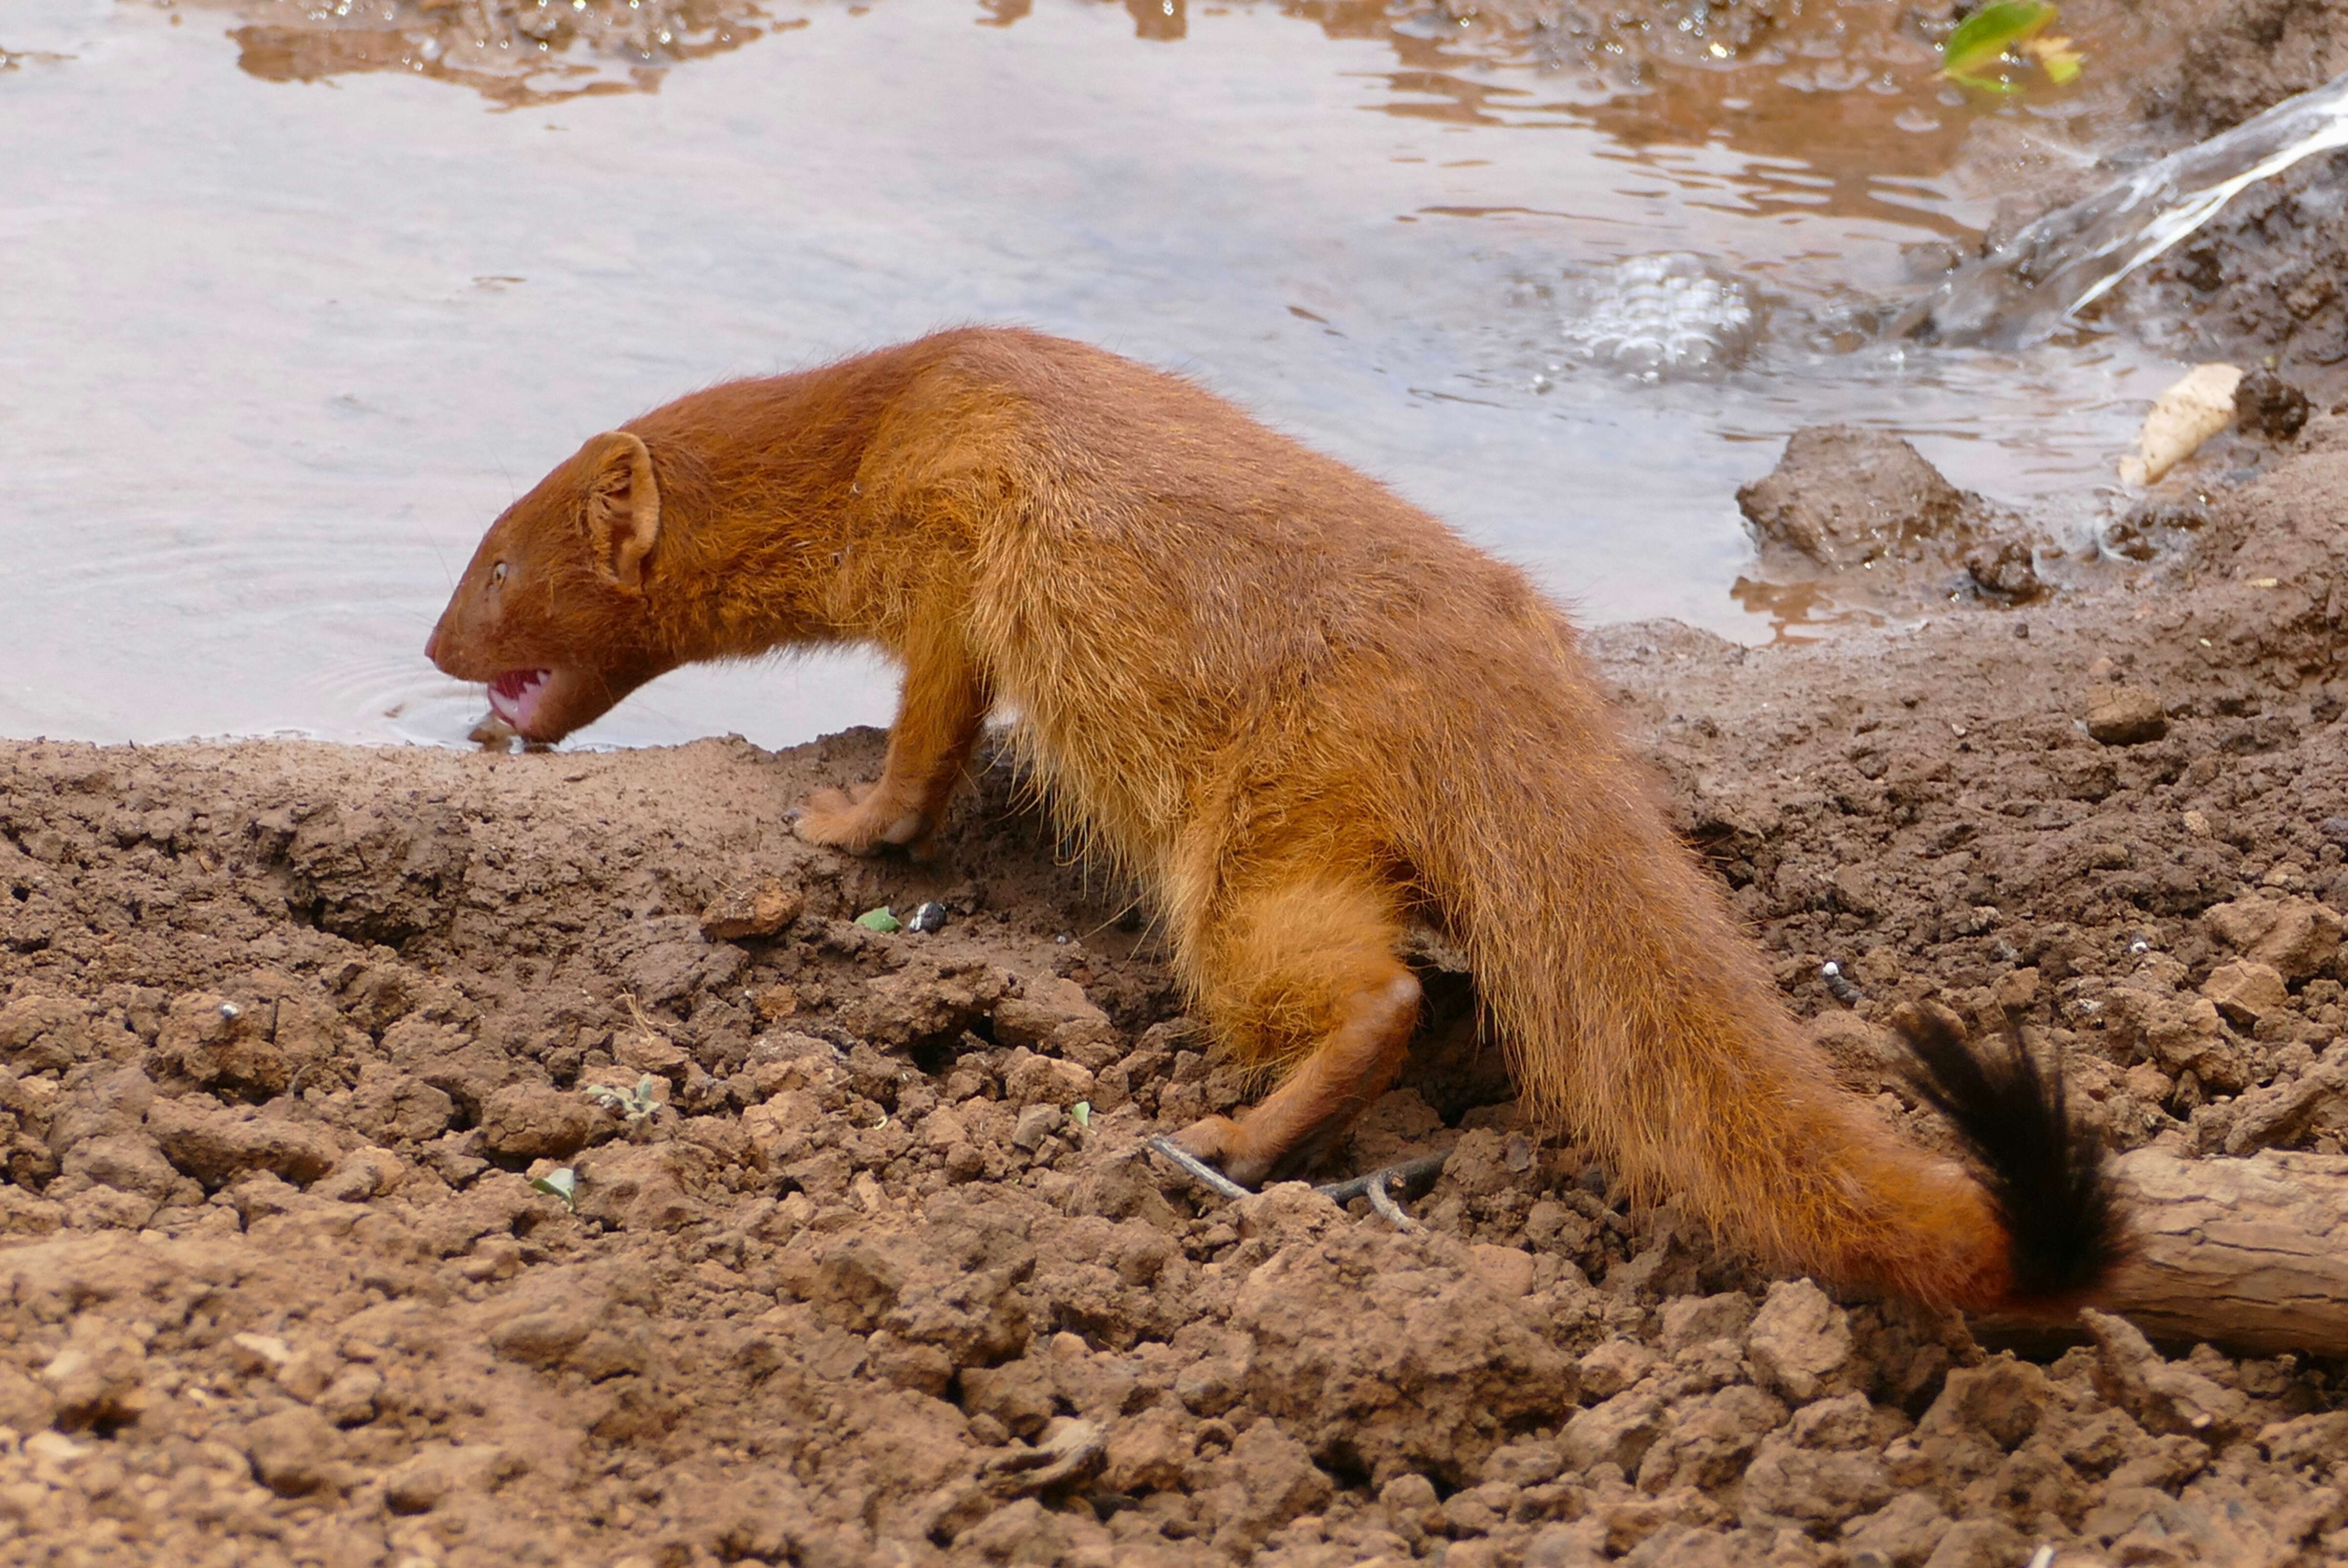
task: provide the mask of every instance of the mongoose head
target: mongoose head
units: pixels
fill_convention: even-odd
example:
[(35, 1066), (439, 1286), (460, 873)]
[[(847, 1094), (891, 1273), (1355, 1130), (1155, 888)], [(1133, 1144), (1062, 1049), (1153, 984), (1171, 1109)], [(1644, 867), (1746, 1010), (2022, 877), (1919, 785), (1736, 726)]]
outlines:
[(587, 724), (673, 663), (655, 653), (647, 594), (660, 529), (660, 500), (648, 449), (633, 433), (612, 432), (594, 437), (497, 519), (486, 533), (426, 645), (426, 655), (452, 677), (486, 683), (494, 714), (528, 740), (551, 743)]

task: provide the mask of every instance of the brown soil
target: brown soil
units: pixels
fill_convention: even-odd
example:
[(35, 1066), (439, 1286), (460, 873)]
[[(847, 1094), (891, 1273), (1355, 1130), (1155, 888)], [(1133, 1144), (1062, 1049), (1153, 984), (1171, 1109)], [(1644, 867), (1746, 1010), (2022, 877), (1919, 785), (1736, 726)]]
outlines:
[[(116, 749), (26, 742), (0, 748), (0, 1556), (24, 1563), (334, 1563), (1365, 1561), (2016, 1564), (2043, 1541), (2070, 1562), (2318, 1562), (2348, 1553), (2348, 1419), (2338, 1367), (2169, 1346), (2170, 1364), (2117, 1324), (2078, 1344), (1992, 1352), (1957, 1323), (1760, 1276), (1674, 1214), (1623, 1203), (1569, 1141), (1516, 1121), (1503, 1088), (1461, 1067), (1457, 977), (1410, 1086), (1383, 1100), (1345, 1157), (1355, 1166), (1456, 1145), (1412, 1234), (1292, 1186), (1226, 1206), (1138, 1150), (1143, 1137), (1240, 1099), (1178, 1013), (1157, 944), (1121, 893), (1067, 866), (999, 772), (969, 804), (935, 868), (843, 861), (790, 839), (781, 810), (812, 785), (870, 774), (880, 738), (868, 731), (772, 756), (733, 739), (631, 755), (476, 755), (262, 743)], [(2340, 732), (2348, 428), (2321, 417), (2248, 488), (2137, 517), (2120, 583), (1813, 647), (1746, 651), (1667, 623), (1609, 630), (1592, 643), (1704, 846), (1854, 1086), (1921, 1132), (1874, 1025), (1895, 1002), (1928, 994), (2054, 1043), (2115, 1147), (2341, 1149), (2348, 1102), (2293, 1089), (2340, 1052), (2348, 762)], [(942, 932), (869, 932), (853, 915), (936, 901)], [(567, 1170), (572, 1201), (530, 1184)]]
[[(1467, 984), (1427, 949), (1435, 1016), (1412, 1072), (1340, 1157), (1350, 1169), (1452, 1147), (1412, 1233), (1291, 1185), (1227, 1206), (1141, 1150), (1145, 1137), (1241, 1100), (1181, 1015), (1143, 910), (1065, 860), (1006, 776), (991, 774), (929, 868), (845, 861), (792, 841), (781, 812), (810, 787), (872, 774), (880, 738), (864, 732), (774, 755), (731, 739), (631, 755), (476, 755), (301, 746), (0, 746), (0, 1555), (21, 1563), (1329, 1563), (2019, 1565), (2044, 1542), (2060, 1563), (2324, 1563), (2348, 1559), (2348, 1367), (2144, 1342), (2123, 1325), (1999, 1349), (1952, 1321), (1764, 1277), (1664, 1207), (1631, 1206), (1566, 1139), (1517, 1122), (1503, 1085), (1467, 1050)], [(1853, 1088), (1925, 1139), (1877, 1024), (1896, 1003), (1929, 995), (2057, 1047), (2111, 1145), (2236, 1155), (2266, 1146), (2342, 1151), (2348, 698), (2348, 421), (2320, 416), (2291, 440), (2230, 435), (2112, 524), (2098, 562), (2033, 561), (2039, 591), (1973, 569), (1988, 502), (1909, 485), (1971, 531), (1914, 532), (1931, 623), (1751, 652), (1667, 623), (1608, 630), (1591, 644), (1703, 845)], [(2127, 310), (2315, 378), (2337, 338), (2335, 170), (2313, 166), (2234, 213), (2147, 280)], [(2330, 73), (2330, 11), (2224, 8), (2175, 72), (2129, 83), (2151, 143), (2205, 133)], [(1765, 509), (1828, 574), (1870, 570), (1825, 519), (1879, 506), (1866, 459), (1790, 464)], [(938, 902), (943, 931), (874, 933), (852, 917)], [(2276, 279), (2291, 267), (2323, 296), (2303, 312)]]

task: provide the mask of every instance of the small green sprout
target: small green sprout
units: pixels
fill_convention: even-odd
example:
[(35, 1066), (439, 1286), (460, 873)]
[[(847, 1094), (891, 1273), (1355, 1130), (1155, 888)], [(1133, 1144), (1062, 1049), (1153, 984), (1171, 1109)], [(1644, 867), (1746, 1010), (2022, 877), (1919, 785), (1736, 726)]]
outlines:
[(576, 1212), (575, 1199), (577, 1178), (575, 1171), (569, 1167), (561, 1167), (543, 1176), (530, 1179), (530, 1185), (535, 1190), (559, 1198), (569, 1211)]
[(656, 1096), (657, 1080), (652, 1074), (644, 1075), (633, 1090), (623, 1090), (601, 1084), (590, 1086), (582, 1092), (602, 1107), (622, 1110), (630, 1125), (652, 1119), (663, 1107), (663, 1103)]
[(2084, 58), (2071, 45), (2071, 39), (2044, 32), (2056, 19), (2059, 8), (2046, 0), (1992, 0), (1968, 15), (1942, 44), (1942, 76), (1963, 86), (2000, 93), (2019, 92), (2019, 85), (1988, 73), (2010, 62), (2034, 61), (2056, 85), (2065, 84), (2079, 77)]
[(883, 906), (868, 912), (857, 917), (854, 923), (865, 929), (883, 934), (897, 933), (902, 929), (902, 923), (889, 907)]

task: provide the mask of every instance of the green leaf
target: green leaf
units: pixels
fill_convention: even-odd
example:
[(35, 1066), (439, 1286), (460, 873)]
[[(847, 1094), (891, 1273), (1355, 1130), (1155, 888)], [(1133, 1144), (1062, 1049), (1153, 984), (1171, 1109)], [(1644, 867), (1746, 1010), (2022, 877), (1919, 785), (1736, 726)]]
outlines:
[(1992, 0), (1968, 15), (1942, 44), (1943, 73), (1954, 77), (1968, 78), (1982, 67), (1994, 66), (2008, 51), (2054, 21), (2058, 8), (2045, 0)]
[(889, 907), (883, 906), (859, 915), (854, 922), (857, 926), (880, 933), (895, 933), (902, 930), (902, 923)]
[(572, 1168), (564, 1167), (555, 1170), (541, 1177), (530, 1179), (530, 1185), (535, 1190), (557, 1197), (563, 1202), (567, 1209), (575, 1211), (576, 1173)]
[(1946, 78), (1959, 85), (1987, 92), (2011, 95), (2024, 90), (2018, 84), (1993, 77), (1987, 77), (1966, 73), (1944, 72)]

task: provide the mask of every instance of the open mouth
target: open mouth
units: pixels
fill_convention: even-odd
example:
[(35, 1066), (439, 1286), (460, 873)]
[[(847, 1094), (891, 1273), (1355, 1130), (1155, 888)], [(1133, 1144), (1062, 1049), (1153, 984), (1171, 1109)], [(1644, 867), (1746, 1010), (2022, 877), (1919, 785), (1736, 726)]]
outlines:
[(509, 671), (488, 685), (489, 703), (495, 716), (517, 731), (526, 735), (531, 732), (533, 717), (552, 676), (551, 669), (540, 669)]

